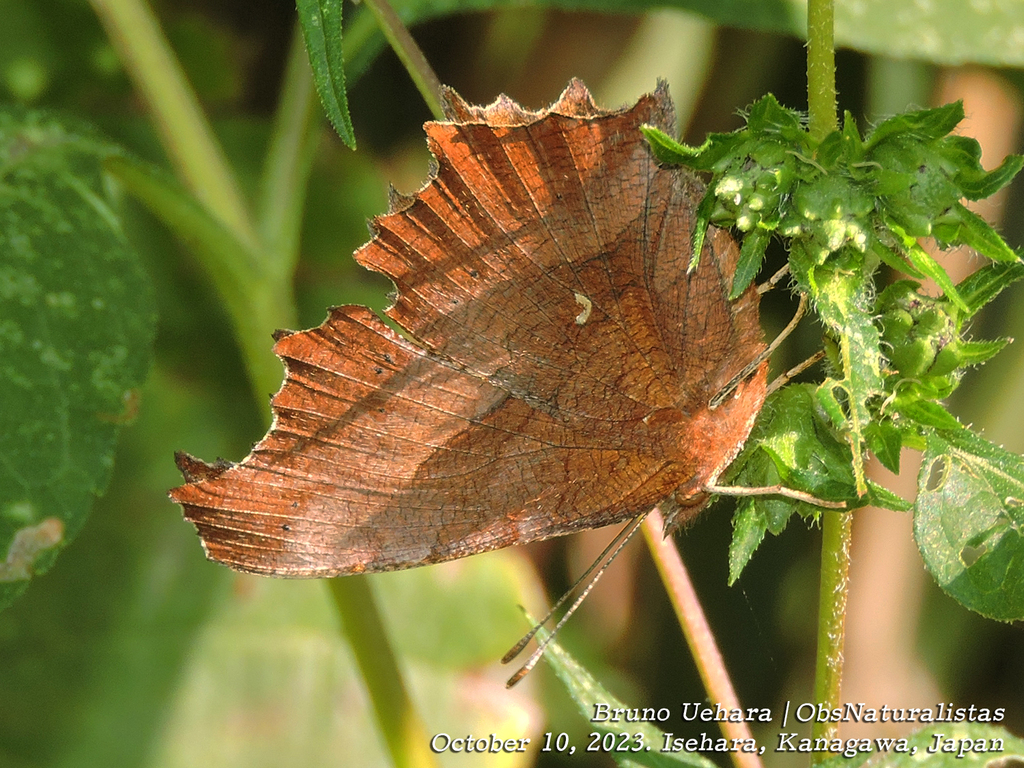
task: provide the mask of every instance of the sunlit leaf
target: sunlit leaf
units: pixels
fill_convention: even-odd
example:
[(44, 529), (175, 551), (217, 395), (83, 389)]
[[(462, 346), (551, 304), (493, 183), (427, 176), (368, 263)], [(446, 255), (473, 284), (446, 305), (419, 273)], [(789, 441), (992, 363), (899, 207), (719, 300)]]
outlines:
[(964, 429), (932, 433), (928, 437), (918, 484), (918, 496), (915, 508), (915, 538), (929, 570), (942, 589), (967, 607), (988, 617), (1008, 621), (1024, 618), (1024, 458), (1003, 449)]
[(355, 149), (356, 143), (348, 107), (342, 41), (342, 0), (297, 0), (297, 8), (317, 90), (329, 119), (341, 138), (350, 148)]

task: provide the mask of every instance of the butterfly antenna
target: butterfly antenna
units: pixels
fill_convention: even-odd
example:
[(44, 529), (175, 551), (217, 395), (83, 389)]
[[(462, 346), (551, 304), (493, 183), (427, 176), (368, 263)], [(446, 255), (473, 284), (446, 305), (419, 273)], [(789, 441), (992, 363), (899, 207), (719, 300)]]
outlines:
[(789, 323), (776, 337), (769, 346), (727, 383), (709, 402), (709, 409), (714, 410), (735, 390), (737, 386), (754, 372), (762, 364), (764, 360), (768, 359), (787, 337), (793, 332), (806, 311), (807, 299), (807, 294), (802, 292), (800, 295), (798, 308)]
[(510, 649), (500, 661), (504, 664), (509, 663), (517, 656), (576, 590), (586, 581), (585, 587), (551, 631), (538, 645), (522, 667), (507, 681), (506, 686), (511, 688), (527, 675), (537, 663), (550, 643), (571, 615), (575, 612), (622, 549), (631, 539), (648, 514), (645, 513), (636, 517), (621, 530), (587, 569), (559, 599), (544, 618), (539, 622)]

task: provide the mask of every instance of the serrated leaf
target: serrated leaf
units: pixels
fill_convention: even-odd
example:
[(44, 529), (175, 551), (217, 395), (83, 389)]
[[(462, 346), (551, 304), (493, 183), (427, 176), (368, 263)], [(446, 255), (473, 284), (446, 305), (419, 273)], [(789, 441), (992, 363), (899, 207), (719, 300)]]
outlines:
[(899, 413), (920, 425), (942, 430), (956, 430), (962, 427), (958, 420), (953, 416), (943, 406), (936, 402), (928, 400), (915, 400), (907, 403), (901, 403), (896, 407)]
[(708, 189), (697, 208), (692, 237), (692, 256), (686, 271), (691, 273), (698, 267), (712, 216), (716, 203), (716, 198), (712, 191)]
[(877, 256), (880, 260), (891, 268), (899, 272), (921, 280), (925, 278), (924, 274), (906, 260), (902, 258), (889, 248), (876, 237), (871, 240), (870, 252)]
[[(859, 768), (868, 764), (888, 768), (1013, 768), (1024, 759), (1024, 741), (1003, 728), (980, 723), (955, 722), (933, 724), (906, 737), (906, 745), (893, 738), (877, 739), (851, 740), (868, 748), (849, 757), (839, 753), (818, 764), (822, 768)], [(899, 743), (900, 750), (893, 749)]]
[(968, 311), (968, 306), (959, 293), (955, 285), (944, 268), (911, 238), (907, 238), (905, 252), (910, 263), (920, 272), (933, 280), (947, 298), (962, 311)]
[(891, 510), (904, 512), (913, 509), (913, 503), (907, 500), (872, 481), (868, 479), (868, 493), (863, 505), (871, 505), (884, 508)]
[[(779, 485), (805, 492), (825, 500), (856, 503), (858, 499), (849, 446), (836, 437), (817, 406), (817, 387), (809, 383), (786, 386), (768, 398), (743, 451), (723, 480), (726, 484), (741, 487), (769, 487)], [(777, 535), (783, 531), (793, 513), (798, 512), (807, 517), (816, 517), (819, 508), (805, 502), (767, 495), (746, 498), (740, 503), (734, 521), (734, 532), (730, 550), (730, 583), (736, 580), (767, 532)]]
[(1003, 263), (986, 264), (958, 285), (958, 290), (968, 308), (965, 319), (969, 318), (991, 301), (1005, 288), (1024, 277), (1024, 263), (1019, 261), (1013, 264)]
[[(717, 768), (714, 763), (696, 752), (680, 752), (662, 751), (666, 734), (648, 722), (625, 722), (595, 721), (595, 705), (606, 706), (610, 709), (626, 709), (626, 705), (611, 694), (575, 659), (557, 643), (552, 641), (547, 648), (545, 658), (566, 688), (583, 717), (589, 721), (593, 730), (606, 734), (616, 734), (615, 744), (624, 744), (625, 751), (605, 751), (621, 766), (645, 766), (649, 768), (675, 768), (679, 766), (689, 766), (693, 768)], [(538, 640), (542, 642), (548, 633), (542, 629), (538, 634)], [(639, 743), (633, 739), (637, 736), (641, 737)], [(639, 745), (640, 749), (630, 749)]]
[(343, 141), (353, 150), (357, 147), (348, 107), (342, 41), (342, 0), (297, 0), (298, 13), (317, 91), (329, 119)]
[(990, 618), (1006, 621), (1024, 619), (1024, 458), (1000, 448), (968, 430), (961, 429), (929, 434), (918, 482), (918, 497), (915, 506), (915, 537), (927, 567), (942, 589), (966, 607)]
[(988, 197), (1008, 185), (1024, 166), (1024, 156), (1016, 155), (1008, 155), (997, 168), (987, 172), (983, 172), (969, 178), (964, 174), (960, 174), (958, 181), (965, 197), (971, 200), (980, 200)]
[(758, 227), (744, 236), (741, 248), (740, 255), (729, 296), (730, 301), (738, 298), (754, 280), (762, 265), (770, 236), (770, 232)]
[(709, 147), (711, 139), (706, 140), (700, 147), (692, 147), (677, 141), (673, 138), (656, 127), (648, 125), (643, 125), (640, 130), (647, 139), (656, 158), (663, 163), (673, 165), (689, 165), (691, 161)]
[(130, 420), (133, 392), (143, 381), (148, 370), (155, 323), (150, 282), (125, 237), (102, 177), (102, 159), (115, 149), (97, 138), (86, 126), (66, 124), (45, 113), (0, 110), (0, 380), (0, 579), (0, 608), (21, 593), (33, 575), (47, 571), (57, 554), (81, 528), (95, 498), (105, 490), (111, 474), (115, 444), (121, 424)]
[(1010, 340), (1004, 339), (985, 341), (961, 341), (957, 347), (957, 353), (961, 366), (969, 367), (981, 364), (989, 360), (1009, 344)]
[(902, 434), (898, 428), (886, 422), (874, 422), (865, 429), (865, 435), (869, 449), (874, 453), (881, 463), (885, 467), (895, 474), (899, 474), (900, 456), (902, 445)]
[(753, 554), (762, 542), (767, 531), (767, 522), (756, 506), (753, 498), (742, 498), (739, 503), (733, 519), (733, 534), (730, 542), (728, 558), (729, 566), (728, 584), (732, 586), (739, 578)]
[(754, 134), (765, 133), (775, 133), (790, 141), (802, 139), (807, 135), (799, 116), (795, 111), (782, 106), (774, 95), (769, 93), (752, 104), (749, 109), (747, 120), (749, 128)]
[(881, 354), (879, 333), (867, 308), (870, 304), (870, 289), (863, 275), (827, 267), (814, 270), (815, 278), (812, 295), (821, 318), (838, 342), (840, 359), (844, 376), (839, 383), (847, 395), (845, 428), (850, 444), (854, 474), (858, 496), (866, 492), (863, 464), (864, 429), (872, 419), (868, 401), (881, 392)]
[(990, 224), (979, 216), (962, 205), (958, 203), (955, 208), (959, 215), (960, 223), (960, 238), (963, 243), (996, 262), (1013, 263), (1019, 261), (1019, 257), (1006, 243)]
[(904, 134), (911, 138), (922, 140), (935, 140), (945, 136), (965, 118), (962, 101), (957, 101), (939, 107), (895, 115), (879, 124), (870, 134), (864, 142), (865, 149), (870, 150), (892, 137)]

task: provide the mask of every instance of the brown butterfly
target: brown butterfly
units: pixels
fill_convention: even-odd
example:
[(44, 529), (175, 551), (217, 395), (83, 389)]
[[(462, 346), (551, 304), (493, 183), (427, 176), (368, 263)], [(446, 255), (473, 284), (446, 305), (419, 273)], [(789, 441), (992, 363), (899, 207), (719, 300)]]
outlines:
[(387, 314), (404, 332), (396, 333), (364, 306), (335, 307), (321, 327), (299, 333), (279, 332), (274, 350), (287, 366), (287, 380), (273, 400), (274, 424), (242, 462), (207, 464), (182, 453), (176, 457), (187, 483), (169, 492), (197, 528), (210, 557), (240, 570), (281, 576), (320, 577), (408, 568), (628, 520), (660, 503), (671, 527), (688, 520), (707, 502), (708, 490), (741, 448), (765, 399), (766, 364), (759, 364), (716, 409), (708, 403), (764, 351), (754, 287), (732, 302), (727, 299), (739, 253), (728, 233), (711, 228), (697, 270), (688, 273), (696, 208), (705, 190), (686, 169), (659, 166), (640, 132), (643, 123), (673, 131), (674, 108), (663, 83), (629, 110), (599, 110), (582, 82), (573, 80), (557, 102), (543, 112), (528, 112), (504, 96), (483, 109), (447, 92), (448, 121), (424, 126), (437, 166), (426, 186), (413, 197), (393, 195), (389, 213), (373, 221), (374, 238), (356, 253), (356, 261), (393, 279), (398, 295)]

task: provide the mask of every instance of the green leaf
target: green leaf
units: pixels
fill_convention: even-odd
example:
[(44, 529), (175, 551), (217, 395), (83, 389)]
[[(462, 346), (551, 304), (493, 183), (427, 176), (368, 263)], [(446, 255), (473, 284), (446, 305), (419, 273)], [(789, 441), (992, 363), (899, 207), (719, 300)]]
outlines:
[(988, 361), (1009, 344), (1010, 340), (1004, 339), (985, 341), (962, 341), (957, 344), (956, 352), (959, 365), (966, 367), (978, 365)]
[(862, 506), (872, 505), (896, 511), (910, 511), (913, 507), (913, 503), (907, 500), (872, 481), (868, 479), (868, 493), (863, 500)]
[(898, 404), (897, 409), (902, 415), (921, 425), (935, 429), (946, 430), (956, 430), (962, 427), (958, 420), (947, 411), (943, 406), (936, 402), (928, 400), (915, 400)]
[(971, 200), (980, 200), (990, 196), (1010, 183), (1024, 165), (1024, 156), (1016, 155), (1008, 155), (998, 167), (989, 172), (981, 172), (976, 176), (972, 176), (968, 178), (967, 174), (961, 173), (958, 180), (965, 197)]
[(942, 589), (963, 605), (987, 617), (1006, 621), (1024, 619), (1024, 458), (1001, 448), (963, 428), (929, 434), (918, 482), (918, 497), (915, 506), (915, 537), (927, 567)]
[(957, 101), (939, 107), (896, 115), (880, 123), (865, 140), (864, 146), (866, 150), (873, 149), (887, 139), (904, 134), (919, 141), (940, 139), (950, 133), (955, 126), (964, 119), (963, 101)]
[(329, 119), (346, 145), (355, 150), (356, 142), (348, 108), (342, 42), (342, 0), (297, 0), (298, 13), (312, 69), (317, 90)]
[(815, 269), (812, 295), (822, 320), (837, 340), (843, 375), (840, 385), (847, 395), (846, 408), (846, 430), (850, 445), (856, 485), (859, 494), (866, 492), (863, 464), (864, 429), (873, 419), (867, 402), (882, 391), (880, 335), (867, 308), (870, 306), (870, 289), (863, 275), (828, 266)]
[(905, 252), (910, 263), (921, 273), (932, 279), (947, 298), (961, 310), (968, 311), (967, 304), (960, 295), (955, 285), (944, 268), (911, 238), (907, 237)]
[[(1024, 7), (1014, 3), (965, 4), (962, 0), (935, 0), (928, 4), (893, 3), (889, 0), (863, 0), (857, 4), (837, 3), (835, 10), (835, 45), (896, 58), (913, 58), (931, 62), (961, 65), (968, 61), (1003, 66), (1024, 65), (1024, 41), (1014, 31), (1024, 26)], [(543, 0), (541, 7), (634, 14), (652, 8), (669, 7), (691, 11), (724, 26), (784, 33), (804, 39), (807, 27), (805, 0), (782, 0), (773, 3), (762, 0)], [(394, 5), (407, 26), (445, 15), (520, 6), (522, 0), (401, 0)], [(364, 71), (375, 54), (383, 48), (383, 40), (368, 9), (358, 8), (353, 23), (346, 29), (347, 45), (354, 50), (349, 72), (353, 76)]]
[(958, 285), (958, 290), (968, 308), (965, 319), (972, 317), (976, 312), (995, 298), (1003, 289), (1024, 277), (1024, 263), (1018, 261), (1012, 264), (1004, 263), (987, 264), (967, 278)]
[(104, 492), (111, 474), (116, 438), (122, 424), (131, 419), (135, 390), (142, 384), (149, 366), (155, 324), (151, 284), (126, 239), (102, 174), (102, 158), (114, 150), (84, 126), (64, 123), (46, 113), (0, 110), (0, 459), (0, 607), (5, 606), (26, 588), (29, 578), (50, 568), (58, 551), (79, 532), (95, 498)]
[[(901, 739), (851, 739), (844, 742), (868, 747), (849, 757), (838, 753), (817, 765), (821, 768), (859, 768), (868, 764), (893, 768), (1009, 768), (1024, 760), (1024, 741), (1003, 728), (976, 722), (953, 722), (933, 724), (906, 737), (904, 745)], [(986, 708), (987, 717), (995, 716)]]
[(755, 278), (761, 267), (770, 237), (770, 233), (764, 229), (758, 227), (745, 235), (741, 247), (740, 255), (729, 296), (730, 301), (738, 298), (747, 288)]
[[(714, 763), (695, 751), (662, 751), (667, 735), (649, 722), (599, 721), (594, 718), (602, 712), (598, 707), (610, 709), (626, 709), (626, 705), (611, 694), (577, 661), (555, 641), (547, 646), (545, 658), (565, 686), (584, 718), (591, 722), (593, 730), (601, 734), (613, 734), (615, 747), (622, 745), (624, 751), (605, 751), (621, 766), (646, 766), (650, 768), (673, 768), (677, 766), (690, 766), (696, 768), (717, 768)], [(570, 745), (578, 757), (586, 757), (585, 746)], [(542, 630), (538, 635), (538, 640), (543, 641), (549, 633)], [(708, 734), (712, 741), (717, 741), (717, 734)]]
[(693, 147), (679, 142), (659, 129), (649, 125), (643, 125), (640, 130), (647, 139), (656, 158), (663, 163), (673, 165), (687, 165), (710, 145), (710, 138), (700, 147)]
[[(822, 499), (853, 504), (859, 500), (852, 468), (852, 458), (849, 446), (837, 438), (818, 407), (817, 387), (811, 383), (786, 386), (774, 393), (767, 400), (743, 451), (730, 468), (723, 482), (737, 487), (768, 487), (778, 485), (805, 492)], [(745, 497), (739, 504), (733, 521), (734, 529), (730, 550), (730, 584), (736, 580), (767, 532), (777, 535), (783, 531), (794, 511), (809, 517), (816, 516), (819, 508), (807, 503), (775, 496)]]
[(697, 208), (692, 237), (692, 256), (686, 271), (692, 273), (698, 266), (710, 224), (710, 220), (716, 204), (716, 198), (712, 191), (708, 189)]
[(732, 586), (740, 577), (744, 568), (764, 539), (768, 526), (764, 514), (752, 498), (741, 498), (733, 519), (733, 533), (728, 553), (729, 569), (728, 585)]
[(900, 456), (902, 445), (902, 435), (899, 429), (886, 422), (874, 422), (865, 429), (865, 437), (869, 448), (886, 468), (895, 474), (899, 474)]
[(953, 209), (959, 214), (960, 226), (959, 234), (963, 243), (996, 262), (1014, 263), (1021, 260), (989, 223), (959, 203)]

